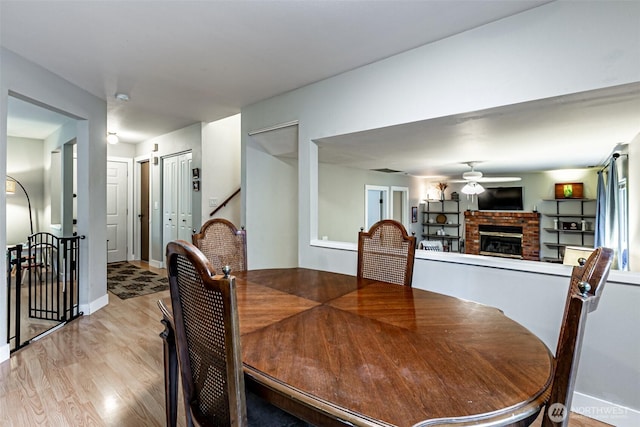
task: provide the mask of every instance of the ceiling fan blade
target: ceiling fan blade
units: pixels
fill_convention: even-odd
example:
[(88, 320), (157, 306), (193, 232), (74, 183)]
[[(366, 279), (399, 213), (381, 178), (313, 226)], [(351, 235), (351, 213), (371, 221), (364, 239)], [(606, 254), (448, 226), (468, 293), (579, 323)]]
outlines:
[(520, 181), (522, 177), (482, 177), (477, 180), (477, 182), (507, 182)]

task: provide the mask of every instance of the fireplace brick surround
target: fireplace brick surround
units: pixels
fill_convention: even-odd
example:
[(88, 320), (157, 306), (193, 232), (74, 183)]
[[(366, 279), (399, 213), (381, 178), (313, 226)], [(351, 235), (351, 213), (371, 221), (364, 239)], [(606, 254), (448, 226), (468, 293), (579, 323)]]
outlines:
[(522, 259), (539, 261), (540, 257), (540, 214), (536, 212), (487, 211), (465, 211), (465, 253), (478, 255), (480, 251), (480, 242), (479, 225), (485, 225), (522, 227)]

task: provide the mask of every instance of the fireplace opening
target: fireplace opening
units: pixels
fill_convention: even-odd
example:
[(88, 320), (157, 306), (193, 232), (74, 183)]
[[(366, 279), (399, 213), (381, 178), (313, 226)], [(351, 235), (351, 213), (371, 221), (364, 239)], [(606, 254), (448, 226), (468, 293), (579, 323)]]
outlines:
[(485, 255), (501, 257), (522, 259), (522, 249), (523, 231), (522, 227), (513, 226), (485, 225), (479, 225), (480, 245), (480, 254)]

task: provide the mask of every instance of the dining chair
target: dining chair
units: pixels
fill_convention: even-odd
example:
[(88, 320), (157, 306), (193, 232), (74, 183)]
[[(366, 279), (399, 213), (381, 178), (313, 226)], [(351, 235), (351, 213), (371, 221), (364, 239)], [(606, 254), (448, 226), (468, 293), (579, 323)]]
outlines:
[(561, 426), (567, 426), (579, 361), (587, 316), (591, 312), (597, 308), (603, 289), (609, 273), (613, 257), (613, 250), (609, 248), (599, 247), (592, 252), (588, 259), (583, 258), (579, 259), (579, 264), (573, 267), (569, 289), (562, 323), (557, 345), (554, 366), (554, 371), (550, 395), (543, 414), (542, 427)]
[(387, 219), (375, 223), (366, 233), (362, 228), (358, 236), (358, 254), (357, 277), (382, 281), (411, 287), (416, 243), (416, 237), (408, 235), (404, 225), (394, 220)]
[(304, 422), (252, 395), (248, 400), (246, 396), (242, 361), (235, 279), (226, 268), (224, 276), (215, 274), (211, 265), (202, 253), (193, 245), (184, 241), (174, 241), (167, 245), (166, 258), (171, 300), (171, 316), (179, 369), (181, 376), (187, 426), (245, 426), (249, 425), (270, 426), (308, 426)]
[(215, 218), (210, 220), (203, 224), (199, 233), (192, 235), (192, 242), (205, 256), (214, 268), (216, 272), (220, 273), (223, 267), (228, 265), (232, 271), (247, 271), (246, 242), (246, 230), (238, 230), (233, 223), (225, 219), (219, 218)]

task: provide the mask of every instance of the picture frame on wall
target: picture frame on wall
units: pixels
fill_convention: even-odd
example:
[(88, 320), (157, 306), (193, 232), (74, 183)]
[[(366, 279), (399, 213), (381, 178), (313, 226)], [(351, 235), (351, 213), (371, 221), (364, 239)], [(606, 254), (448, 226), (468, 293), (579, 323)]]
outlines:
[(412, 223), (416, 223), (418, 220), (418, 208), (415, 206), (414, 205), (411, 209), (411, 221)]
[(580, 199), (584, 198), (583, 183), (555, 183), (555, 199)]
[(200, 173), (199, 168), (193, 168), (192, 171), (192, 178), (195, 179), (199, 179), (200, 175)]

